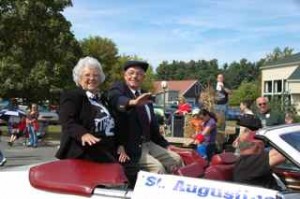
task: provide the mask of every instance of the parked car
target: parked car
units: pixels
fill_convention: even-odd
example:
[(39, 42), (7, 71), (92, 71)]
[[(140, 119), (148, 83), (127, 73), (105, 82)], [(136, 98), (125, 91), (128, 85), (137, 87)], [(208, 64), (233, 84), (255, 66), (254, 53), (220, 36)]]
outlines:
[[(50, 111), (46, 108), (42, 106), (38, 105), (39, 115), (38, 120), (41, 122), (45, 122), (43, 123), (48, 124), (55, 125), (59, 123), (59, 116), (57, 112), (55, 111)], [(29, 110), (27, 105), (19, 105), (19, 109), (22, 110), (27, 113), (28, 111)]]
[(38, 120), (40, 121), (47, 122), (49, 124), (55, 125), (59, 123), (59, 117), (58, 113), (50, 111), (40, 111), (39, 114)]
[(226, 116), (227, 120), (237, 120), (241, 113), (240, 114), (240, 109), (238, 108), (229, 107), (227, 111), (227, 115)]
[[(250, 185), (243, 185), (223, 180), (231, 175), (230, 169), (234, 169), (229, 165), (234, 163), (234, 156), (228, 156), (225, 167), (226, 171), (221, 173), (215, 172), (207, 178), (207, 170), (215, 165), (219, 159), (211, 160), (216, 162), (208, 164), (208, 167), (198, 167), (206, 161), (198, 157), (194, 159), (190, 154), (194, 154), (192, 150), (178, 149), (178, 153), (182, 156), (186, 166), (172, 175), (155, 174), (146, 172), (140, 172), (136, 187), (132, 190), (126, 187), (126, 178), (121, 166), (116, 163), (95, 163), (82, 160), (56, 160), (31, 166), (3, 169), (0, 173), (0, 178), (4, 183), (1, 184), (1, 191), (2, 195), (8, 195), (13, 198), (18, 197), (38, 199), (62, 198), (69, 199), (90, 197), (91, 198), (153, 198), (154, 194), (156, 199), (160, 199), (168, 197), (178, 199), (201, 198), (241, 198), (296, 199), (300, 197), (300, 124), (284, 125), (266, 128), (259, 130), (256, 135), (257, 139), (264, 140), (265, 143), (273, 147), (286, 157), (288, 166), (278, 166), (273, 171), (282, 190), (278, 191)], [(199, 177), (198, 174), (205, 172), (204, 178)], [(219, 157), (223, 154), (218, 154)], [(18, 187), (17, 191), (14, 190)]]

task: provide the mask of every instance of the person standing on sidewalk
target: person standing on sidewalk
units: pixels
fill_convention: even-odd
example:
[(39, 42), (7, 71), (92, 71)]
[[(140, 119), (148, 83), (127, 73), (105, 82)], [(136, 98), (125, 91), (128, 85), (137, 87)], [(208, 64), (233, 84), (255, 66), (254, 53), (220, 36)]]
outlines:
[(268, 98), (263, 96), (256, 98), (256, 103), (258, 110), (256, 114), (259, 118), (261, 121), (263, 127), (270, 126), (280, 125), (285, 123), (285, 119), (284, 114), (279, 111), (274, 111), (276, 110), (271, 109)]
[(39, 113), (37, 104), (33, 104), (35, 103), (31, 104), (30, 110), (28, 114), (26, 119), (26, 123), (27, 129), (29, 133), (29, 141), (28, 146), (37, 147), (37, 141), (38, 143), (37, 136), (36, 132), (38, 131), (39, 127), (38, 119)]
[(1, 150), (0, 151), (0, 166), (4, 166), (4, 164), (5, 164), (7, 160), (4, 156)]
[[(217, 79), (217, 81), (215, 93), (216, 93), (215, 98), (215, 110), (219, 117), (218, 119), (220, 120), (220, 130), (225, 131), (226, 125), (226, 118), (228, 107), (229, 94), (231, 93), (231, 90), (225, 87), (224, 82), (224, 78), (223, 74), (218, 74)], [(221, 118), (223, 119), (220, 119)]]

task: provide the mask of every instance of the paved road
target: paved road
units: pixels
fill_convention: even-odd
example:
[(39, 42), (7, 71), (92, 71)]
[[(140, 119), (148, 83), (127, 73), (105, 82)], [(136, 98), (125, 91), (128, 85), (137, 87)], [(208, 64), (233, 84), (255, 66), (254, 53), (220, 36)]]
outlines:
[(0, 166), (0, 171), (4, 168), (11, 168), (16, 166), (20, 166), (42, 162), (52, 160), (56, 158), (54, 156), (57, 150), (59, 143), (58, 141), (47, 141), (39, 142), (39, 144), (37, 148), (33, 148), (25, 146), (23, 142), (24, 140), (21, 138), (15, 142), (15, 143), (12, 147), (7, 144), (9, 137), (1, 136), (0, 147), (1, 150), (4, 155), (7, 159), (5, 166), (1, 167)]

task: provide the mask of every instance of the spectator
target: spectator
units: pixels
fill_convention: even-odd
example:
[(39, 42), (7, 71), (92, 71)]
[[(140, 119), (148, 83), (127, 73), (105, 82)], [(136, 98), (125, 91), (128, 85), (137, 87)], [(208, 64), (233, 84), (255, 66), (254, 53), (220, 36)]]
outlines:
[(284, 116), (278, 112), (273, 111), (269, 106), (269, 103), (268, 98), (264, 97), (259, 97), (256, 99), (256, 103), (258, 110), (258, 111), (257, 115), (260, 119), (263, 127), (268, 126), (273, 126), (283, 124), (285, 123), (284, 118)]
[(291, 112), (287, 112), (285, 115), (285, 124), (290, 124), (294, 123), (294, 117), (292, 113)]
[(253, 115), (254, 114), (252, 110), (251, 109), (252, 102), (249, 100), (242, 100), (240, 104), (240, 108), (241, 114), (249, 114)]
[(231, 93), (231, 90), (225, 87), (224, 82), (224, 78), (223, 74), (218, 74), (217, 79), (216, 89), (215, 94), (215, 110), (220, 119), (222, 118), (220, 125), (220, 130), (225, 131), (226, 125), (226, 119), (228, 107), (229, 94)]
[(201, 144), (206, 146), (206, 155), (208, 160), (210, 161), (211, 157), (215, 154), (216, 148), (216, 144), (217, 126), (217, 120), (214, 114), (205, 109), (201, 109), (200, 114), (199, 112), (200, 117), (203, 121), (203, 130), (199, 133), (202, 134), (204, 137), (204, 141), (201, 143), (197, 143), (196, 141), (196, 144)]
[(192, 111), (192, 117), (189, 123), (191, 127), (191, 128), (193, 131), (193, 135), (196, 135), (200, 133), (203, 129), (203, 121), (200, 117), (200, 109), (197, 108)]
[(27, 115), (26, 121), (26, 125), (27, 131), (29, 134), (29, 142), (27, 146), (30, 147), (37, 147), (38, 140), (37, 137), (37, 131), (39, 130), (39, 126), (38, 119), (39, 113), (37, 104), (33, 104), (35, 103), (31, 104), (30, 109)]
[[(251, 134), (251, 130), (243, 126), (240, 126), (239, 129), (239, 134), (235, 140), (234, 139), (233, 146), (236, 150), (236, 154), (239, 154), (239, 143), (244, 142), (242, 141), (247, 140), (247, 137), (252, 135), (248, 135)], [(249, 100), (243, 100), (242, 102), (241, 100), (240, 107), (241, 115), (247, 114), (252, 115), (254, 115), (253, 111), (250, 109), (252, 102)]]
[(24, 135), (24, 133), (26, 126), (26, 116), (20, 116), (20, 119), (18, 119), (19, 122), (14, 124), (13, 127), (10, 139), (8, 143), (11, 147), (13, 145), (16, 140), (20, 137)]
[[(234, 176), (233, 178), (235, 182), (243, 183), (248, 184), (274, 189), (279, 189), (275, 179), (272, 175), (272, 168), (277, 165), (285, 161), (285, 158), (279, 152), (274, 149), (266, 150), (264, 148), (265, 146), (263, 142), (259, 140), (255, 140), (254, 136), (248, 136), (247, 138), (243, 139), (243, 141), (239, 143), (240, 155), (235, 165), (234, 170)], [(246, 129), (252, 130), (253, 134), (254, 135), (256, 130), (262, 127), (259, 120), (256, 116), (250, 117), (242, 116), (239, 121), (240, 126), (248, 127)], [(256, 123), (258, 125), (252, 125)]]
[(204, 158), (207, 158), (206, 145), (207, 144), (203, 144), (204, 138), (204, 136), (200, 133), (202, 132), (204, 128), (203, 125), (204, 123), (200, 116), (200, 109), (197, 108), (192, 111), (192, 118), (189, 123), (190, 123), (190, 125), (193, 130), (193, 134), (192, 136), (193, 140), (192, 144), (194, 144), (198, 147), (196, 147), (196, 151)]
[(145, 78), (145, 73), (148, 67), (148, 63), (141, 61), (127, 61), (123, 67), (124, 72), (123, 73), (124, 82), (119, 82), (113, 85), (109, 91), (109, 101), (114, 111), (117, 125), (117, 126), (124, 131), (117, 135), (119, 141), (121, 145), (118, 151), (120, 155), (119, 159), (124, 162), (130, 162), (137, 163), (144, 170), (157, 173), (170, 173), (177, 167), (182, 166), (182, 161), (179, 155), (168, 149), (171, 149), (170, 145), (160, 133), (158, 124), (154, 114), (153, 105), (149, 98), (151, 94), (142, 89), (141, 86)]
[[(20, 121), (20, 117), (18, 116), (11, 115), (8, 119), (8, 126), (7, 124), (9, 135), (10, 133), (10, 140), (8, 141), (8, 145), (12, 146), (14, 141), (16, 140), (18, 131), (18, 125)], [(11, 100), (10, 98), (10, 102), (8, 106), (8, 110), (13, 111), (17, 111), (18, 109), (18, 102), (16, 98), (12, 98)]]
[(8, 126), (10, 137), (9, 142), (8, 140), (8, 145), (11, 146), (13, 145), (15, 140), (17, 139), (18, 135), (18, 127), (20, 120), (21, 119), (17, 116), (10, 116), (8, 122)]
[[(234, 176), (233, 178), (235, 182), (249, 184), (274, 189), (279, 189), (275, 179), (272, 174), (272, 168), (279, 164), (284, 162), (285, 160), (284, 156), (274, 149), (269, 150), (260, 149), (256, 146), (255, 142), (251, 142), (251, 144), (245, 145), (243, 150), (241, 150), (241, 154), (238, 160), (235, 164), (234, 171)], [(249, 148), (257, 148), (254, 150)]]
[[(5, 164), (7, 160), (4, 156), (1, 150), (0, 151), (0, 166), (4, 166), (4, 164)], [(0, 130), (0, 136), (2, 133), (1, 128)]]
[(176, 109), (175, 114), (186, 115), (184, 114), (190, 113), (192, 109), (190, 104), (186, 102), (185, 98), (182, 96), (180, 96), (178, 102), (179, 102), (177, 110)]
[(4, 164), (5, 164), (7, 160), (4, 156), (1, 150), (0, 151), (0, 166), (4, 166)]

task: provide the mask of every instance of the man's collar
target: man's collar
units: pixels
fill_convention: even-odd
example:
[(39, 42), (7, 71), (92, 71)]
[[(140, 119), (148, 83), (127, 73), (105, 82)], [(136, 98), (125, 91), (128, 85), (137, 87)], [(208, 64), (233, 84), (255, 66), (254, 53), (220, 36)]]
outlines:
[(129, 88), (132, 93), (135, 94), (137, 90), (138, 92), (141, 93), (141, 90), (139, 89), (134, 90), (136, 89), (133, 89)]

